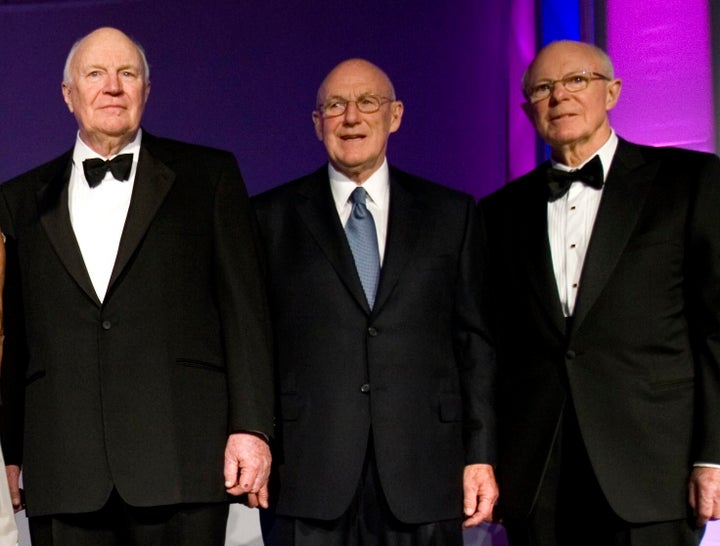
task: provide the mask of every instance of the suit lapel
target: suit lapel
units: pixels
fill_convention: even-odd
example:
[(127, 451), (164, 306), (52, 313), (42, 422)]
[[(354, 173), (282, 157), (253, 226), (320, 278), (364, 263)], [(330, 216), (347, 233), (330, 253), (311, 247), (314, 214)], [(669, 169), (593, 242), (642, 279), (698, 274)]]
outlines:
[(646, 164), (637, 147), (620, 139), (606, 182), (583, 268), (578, 295), (574, 312), (573, 331), (577, 330), (604, 288), (620, 257), (636, 224), (652, 182), (658, 168), (658, 164)]
[(370, 311), (343, 228), (338, 217), (332, 195), (326, 167), (315, 172), (306, 182), (298, 188), (295, 206), (298, 214), (352, 296), (369, 314)]
[[(108, 295), (147, 231), (158, 210), (170, 189), (175, 178), (174, 172), (163, 163), (151, 155), (152, 154), (144, 144), (140, 151), (131, 201), (119, 246), (118, 252), (108, 287)], [(152, 138), (145, 134), (143, 140), (147, 139), (152, 143)]]
[(72, 166), (72, 151), (58, 160), (60, 167), (56, 177), (38, 191), (36, 197), (40, 222), (52, 247), (68, 272), (82, 290), (99, 306), (100, 302), (96, 294), (83, 260), (81, 252), (71, 224), (68, 203), (68, 183)]
[(423, 214), (423, 202), (416, 197), (412, 190), (411, 182), (407, 183), (398, 171), (391, 168), (390, 173), (390, 198), (387, 236), (383, 263), (374, 310), (379, 311), (387, 300), (396, 285), (401, 274), (415, 250), (418, 235), (424, 230), (432, 229), (432, 226), (424, 225), (424, 219), (432, 216), (428, 214)]
[(548, 235), (547, 212), (547, 196), (545, 172), (550, 165), (546, 163), (537, 168), (529, 182), (529, 199), (517, 202), (516, 219), (514, 223), (517, 235), (512, 240), (518, 243), (517, 252), (526, 257), (522, 262), (526, 270), (526, 274), (540, 303), (541, 308), (545, 310), (551, 322), (557, 329), (559, 333), (564, 334), (566, 330), (565, 322), (552, 263), (552, 258)]

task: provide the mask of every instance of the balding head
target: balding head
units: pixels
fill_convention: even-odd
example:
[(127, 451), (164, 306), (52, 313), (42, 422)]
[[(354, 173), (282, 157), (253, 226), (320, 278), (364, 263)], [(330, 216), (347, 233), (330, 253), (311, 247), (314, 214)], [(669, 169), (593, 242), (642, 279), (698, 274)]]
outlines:
[(78, 123), (80, 136), (84, 143), (104, 157), (108, 157), (117, 153), (137, 135), (151, 85), (147, 79), (147, 63), (141, 48), (125, 34), (117, 29), (105, 27), (96, 30), (79, 41), (72, 49), (67, 62), (65, 80), (62, 85), (63, 96), (68, 108), (75, 116)]
[(361, 59), (349, 59), (336, 66), (321, 83), (317, 96), (317, 107), (313, 114), (316, 135), (325, 145), (331, 164), (338, 170), (360, 185), (384, 164), (389, 135), (400, 127), (403, 110), (403, 103), (396, 100), (393, 85), (385, 72), (371, 62)]
[(139, 54), (142, 61), (145, 82), (150, 82), (150, 70), (144, 49), (139, 43), (118, 30), (111, 27), (104, 27), (96, 30), (75, 42), (71, 48), (67, 56), (63, 72), (63, 83), (72, 83), (72, 74), (71, 67), (75, 54), (82, 44), (89, 38), (95, 36), (114, 32), (120, 34), (133, 43)]
[(569, 166), (578, 166), (598, 151), (611, 135), (608, 113), (616, 104), (621, 90), (621, 81), (614, 78), (612, 63), (603, 51), (591, 44), (566, 40), (551, 43), (540, 51), (527, 69), (523, 82), (525, 95), (528, 100), (522, 107), (535, 126), (539, 134), (552, 149), (553, 158)]

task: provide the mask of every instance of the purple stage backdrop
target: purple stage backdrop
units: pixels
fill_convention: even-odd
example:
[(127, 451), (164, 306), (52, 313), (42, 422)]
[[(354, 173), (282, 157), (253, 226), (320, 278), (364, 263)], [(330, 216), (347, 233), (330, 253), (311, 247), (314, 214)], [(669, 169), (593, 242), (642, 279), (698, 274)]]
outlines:
[(55, 156), (72, 146), (77, 126), (63, 103), (60, 91), (62, 65), (73, 41), (100, 25), (118, 26), (144, 45), (151, 65), (152, 89), (143, 127), (151, 133), (229, 149), (236, 154), (252, 194), (315, 169), (325, 160), (323, 145), (315, 139), (310, 118), (320, 80), (337, 62), (356, 55), (374, 61), (388, 72), (406, 108), (403, 126), (390, 140), (389, 160), (398, 166), (480, 197), (506, 182), (506, 39), (510, 11), (504, 3), (456, 0), (449, 4), (427, 0), (372, 0), (361, 2), (330, 0), (187, 1), (125, 0), (14, 2), (0, 0), (0, 47), (3, 69), (0, 90), (0, 182)]

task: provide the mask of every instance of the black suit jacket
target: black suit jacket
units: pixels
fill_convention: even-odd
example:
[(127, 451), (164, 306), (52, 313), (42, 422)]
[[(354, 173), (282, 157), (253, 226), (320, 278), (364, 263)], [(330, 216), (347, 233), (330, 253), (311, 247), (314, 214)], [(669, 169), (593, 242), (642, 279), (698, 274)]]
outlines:
[(99, 510), (114, 487), (129, 504), (141, 506), (226, 500), (222, 470), (226, 438), (230, 431), (251, 430), (272, 433), (272, 371), (266, 302), (258, 258), (257, 228), (235, 159), (230, 153), (157, 138), (144, 132), (132, 198), (109, 287), (103, 304), (97, 299), (69, 221), (67, 194), (72, 152), (0, 186), (0, 226), (8, 238), (7, 349), (2, 366), (5, 399), (3, 447), (8, 465), (23, 463), (29, 515)]
[(613, 510), (631, 523), (685, 518), (687, 511), (687, 482), (693, 461), (720, 463), (720, 162), (716, 156), (683, 150), (637, 146), (621, 139), (609, 172), (585, 260), (571, 328), (567, 335), (553, 272), (547, 233), (547, 198), (544, 165), (481, 201), (480, 205), (489, 251), (498, 349), (499, 415), (500, 452), (498, 470), (502, 504), (506, 515), (520, 519), (530, 512), (563, 408), (571, 394), (582, 436), (598, 481)]
[(269, 296), (273, 321), (279, 394), (278, 433), (280, 444), (274, 455), (279, 463), (277, 513), (290, 516), (324, 519), (338, 518), (348, 507), (358, 485), (371, 432), (381, 484), (393, 514), (404, 522), (415, 523), (462, 517), (462, 477), (464, 464), (494, 461), (492, 389), (494, 358), (480, 310), (479, 244), (472, 198), (391, 168), (389, 223), (384, 261), (374, 310), (368, 307), (332, 197), (326, 166), (317, 172), (254, 198), (267, 255)]

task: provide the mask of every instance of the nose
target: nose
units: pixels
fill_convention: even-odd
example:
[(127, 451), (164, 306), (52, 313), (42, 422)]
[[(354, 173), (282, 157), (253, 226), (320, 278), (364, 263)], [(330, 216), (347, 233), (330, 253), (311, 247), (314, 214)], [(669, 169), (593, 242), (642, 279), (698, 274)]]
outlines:
[(550, 97), (550, 102), (558, 102), (562, 100), (566, 95), (567, 97), (568, 92), (565, 88), (564, 84), (560, 81), (556, 81), (553, 85), (551, 90)]
[(357, 107), (357, 103), (352, 101), (347, 103), (346, 110), (344, 114), (344, 123), (347, 124), (353, 125), (359, 122), (360, 113)]
[(114, 95), (122, 93), (122, 86), (120, 78), (118, 74), (109, 73), (107, 77), (105, 82), (104, 91), (106, 93)]

